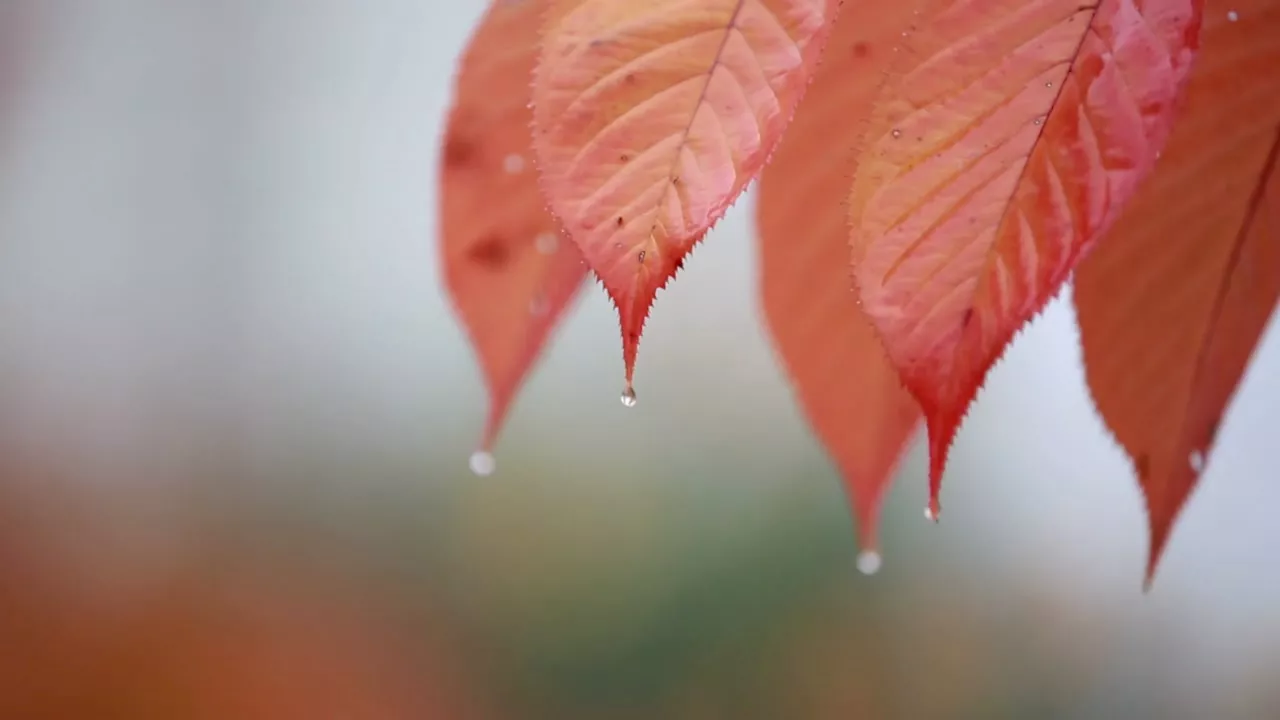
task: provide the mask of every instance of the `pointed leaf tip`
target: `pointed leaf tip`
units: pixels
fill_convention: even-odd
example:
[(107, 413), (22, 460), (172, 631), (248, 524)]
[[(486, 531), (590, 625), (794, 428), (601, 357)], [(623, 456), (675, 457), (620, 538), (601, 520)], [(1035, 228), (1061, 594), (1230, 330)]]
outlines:
[(539, 23), (548, 0), (527, 0), (519, 4), (496, 0), (486, 13), (461, 58), (441, 153), (439, 207), (441, 264), (448, 293), (477, 353), (489, 392), (489, 408), (480, 447), (492, 449), (512, 399), (547, 340), (577, 294), (587, 271), (577, 248), (563, 234), (546, 208), (531, 165), (529, 130), (529, 80), (535, 63)]
[(904, 452), (919, 428), (921, 413), (915, 400), (904, 388), (853, 293), (848, 268), (847, 234), (843, 199), (854, 171), (852, 151), (871, 108), (872, 99), (895, 42), (912, 20), (910, 3), (886, 5), (857, 2), (845, 8), (836, 22), (817, 73), (772, 161), (761, 174), (756, 206), (759, 233), (761, 302), (766, 327), (806, 420), (839, 469), (856, 523), (862, 563), (879, 562), (877, 533), (882, 502)]
[(1270, 69), (1280, 66), (1280, 5), (1273, 0), (1234, 0), (1208, 3), (1201, 52), (1188, 87), (1185, 104), (1157, 168), (1098, 247), (1077, 269), (1074, 294), (1088, 385), (1102, 419), (1131, 458), (1147, 505), (1149, 544), (1144, 580), (1148, 590), (1181, 510), (1208, 465), (1218, 429), (1260, 337), (1280, 298), (1280, 166), (1280, 75)]
[(534, 79), (534, 149), (541, 171), (541, 186), (553, 213), (559, 217), (612, 298), (619, 314), (627, 381), (632, 380), (640, 336), (657, 291), (672, 277), (690, 251), (759, 172), (781, 136), (814, 70), (840, 0), (647, 0), (554, 0), (545, 22), (542, 50)]
[(904, 36), (880, 91), (875, 114), (859, 146), (859, 170), (849, 196), (850, 243), (859, 295), (905, 384), (920, 402), (930, 428), (931, 495), (936, 497), (951, 443), (985, 376), (1018, 329), (1053, 297), (1078, 260), (1105, 230), (1151, 166), (1166, 137), (1198, 37), (1200, 0), (1103, 0), (1095, 5), (1063, 0), (917, 0), (918, 20)]

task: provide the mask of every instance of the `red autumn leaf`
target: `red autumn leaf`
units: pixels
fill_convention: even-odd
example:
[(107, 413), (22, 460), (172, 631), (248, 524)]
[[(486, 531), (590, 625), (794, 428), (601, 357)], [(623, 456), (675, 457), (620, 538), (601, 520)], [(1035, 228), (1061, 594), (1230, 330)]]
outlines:
[(784, 131), (816, 65), (840, 0), (554, 0), (544, 28), (543, 48), (534, 83), (534, 145), (546, 198), (604, 285), (619, 312), (629, 399), (639, 337), (657, 291), (676, 273), (688, 252), (759, 172)]
[(490, 450), (513, 397), (547, 339), (582, 284), (586, 271), (579, 251), (563, 235), (545, 206), (528, 152), (530, 140), (529, 85), (537, 54), (539, 25), (547, 0), (529, 0), (517, 3), (494, 0), (462, 57), (442, 152), (440, 183), (441, 253), (446, 284), (478, 354), (490, 394), (490, 407), (480, 450), (472, 459), (472, 470), (485, 475), (494, 468)]
[(1089, 385), (1100, 413), (1134, 462), (1147, 503), (1150, 540), (1146, 577), (1149, 584), (1176, 518), (1206, 465), (1221, 419), (1280, 294), (1280, 46), (1280, 3), (1275, 0), (1234, 0), (1209, 3), (1201, 52), (1190, 83), (1186, 106), (1157, 168), (1100, 246), (1078, 269), (1074, 290)]
[(840, 468), (859, 529), (859, 567), (872, 573), (878, 566), (877, 529), (880, 504), (901, 456), (920, 422), (920, 409), (902, 383), (853, 294), (848, 268), (847, 223), (843, 201), (848, 179), (855, 172), (851, 152), (897, 40), (913, 18), (910, 4), (855, 3), (844, 10), (836, 23), (817, 74), (773, 160), (761, 175), (757, 205), (761, 259), (761, 294), (766, 323), (811, 426)]
[(860, 297), (892, 360), (925, 413), (930, 437), (930, 510), (937, 517), (940, 482), (951, 443), (988, 370), (1018, 330), (1054, 296), (1071, 269), (1113, 221), (1164, 145), (1197, 42), (1200, 0), (1101, 0), (1096, 6), (1066, 0), (920, 0), (916, 25), (906, 33), (879, 94), (878, 109), (865, 134), (849, 199), (850, 241)]

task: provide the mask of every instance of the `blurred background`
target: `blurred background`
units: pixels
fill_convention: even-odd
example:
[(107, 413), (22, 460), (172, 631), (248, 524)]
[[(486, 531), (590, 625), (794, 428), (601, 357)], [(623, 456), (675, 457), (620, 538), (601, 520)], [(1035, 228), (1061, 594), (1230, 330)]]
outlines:
[(1274, 321), (1229, 413), (1202, 483), (1176, 531), (1151, 594), (1140, 592), (1146, 541), (1144, 510), (1128, 462), (1098, 421), (1086, 393), (1072, 311), (1065, 295), (1025, 332), (992, 374), (953, 451), (940, 526), (924, 521), (926, 453), (917, 442), (884, 511), (885, 569), (870, 579), (855, 572), (853, 531), (838, 478), (794, 406), (758, 320), (750, 199), (737, 205), (657, 303), (640, 356), (637, 409), (618, 404), (622, 370), (613, 308), (589, 287), (521, 396), (497, 450), (498, 473), (478, 479), (466, 469), (487, 401), (475, 363), (438, 280), (435, 229), (437, 147), (455, 58), (484, 7), (475, 0), (0, 0), (0, 615), (0, 718), (162, 720), (716, 718), (1280, 718), (1280, 526), (1273, 518), (1280, 496), (1273, 456), (1280, 419), (1280, 334)]

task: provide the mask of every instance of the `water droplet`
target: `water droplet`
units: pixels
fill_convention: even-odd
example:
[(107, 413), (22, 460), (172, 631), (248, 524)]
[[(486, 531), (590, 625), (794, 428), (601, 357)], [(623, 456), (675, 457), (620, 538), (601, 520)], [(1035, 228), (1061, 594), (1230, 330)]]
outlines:
[(1044, 119), (1042, 116), (1034, 119), (1034, 125), (1038, 126), (1043, 124)]
[(637, 396), (633, 386), (628, 385), (621, 394), (621, 402), (624, 406), (629, 408), (634, 407), (637, 403)]
[(1238, 21), (1239, 17), (1238, 13), (1236, 11), (1232, 10), (1227, 12), (1227, 18), (1229, 22), (1234, 22)]
[(1051, 88), (1054, 86), (1053, 85), (1052, 81), (1046, 81), (1045, 86), (1047, 88)]
[(470, 470), (476, 475), (483, 477), (492, 475), (496, 468), (496, 461), (494, 457), (490, 452), (483, 451), (477, 451), (470, 456), (469, 463)]
[(863, 550), (858, 554), (856, 564), (859, 571), (865, 575), (874, 575), (880, 570), (882, 563), (882, 557), (878, 552), (871, 550)]
[(1189, 464), (1194, 473), (1200, 474), (1204, 468), (1204, 454), (1199, 450), (1193, 450), (1189, 457)]
[(891, 131), (891, 136), (896, 139), (897, 138), (901, 137), (901, 130), (896, 128)]
[(549, 310), (549, 302), (545, 296), (541, 295), (536, 295), (530, 302), (530, 313), (534, 315), (539, 316), (546, 314)]
[(924, 509), (924, 516), (926, 520), (937, 523), (940, 518), (940, 512), (937, 512), (931, 505), (927, 505)]
[(535, 239), (535, 247), (539, 253), (546, 255), (554, 254), (558, 248), (558, 237), (553, 233), (549, 232), (545, 232), (537, 235)]
[(506, 156), (503, 162), (504, 171), (510, 174), (517, 174), (523, 171), (525, 166), (525, 160), (522, 155), (513, 153)]

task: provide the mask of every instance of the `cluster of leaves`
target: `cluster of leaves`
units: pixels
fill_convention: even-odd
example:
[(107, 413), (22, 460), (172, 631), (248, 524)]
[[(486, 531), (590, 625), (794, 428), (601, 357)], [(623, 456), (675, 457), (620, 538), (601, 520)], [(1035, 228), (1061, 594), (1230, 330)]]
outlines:
[(1089, 386), (1101, 416), (1132, 459), (1147, 502), (1150, 531), (1148, 584), (1176, 517), (1207, 462), (1218, 425), (1280, 294), (1280, 0), (686, 0), (494, 0), (462, 58), (441, 157), (441, 249), (446, 283), (480, 357), (492, 402), (475, 472), (493, 472), (492, 443), (518, 386), (590, 269), (618, 308), (625, 367), (624, 405), (636, 404), (632, 378), (640, 336), (655, 295), (750, 181), (760, 177), (757, 212), (764, 317), (808, 420), (841, 469), (859, 525), (865, 570), (873, 570), (877, 507), (901, 455), (923, 419), (931, 456), (928, 512), (934, 519), (949, 448), (988, 371), (1017, 333), (1056, 295), (1071, 275)]

